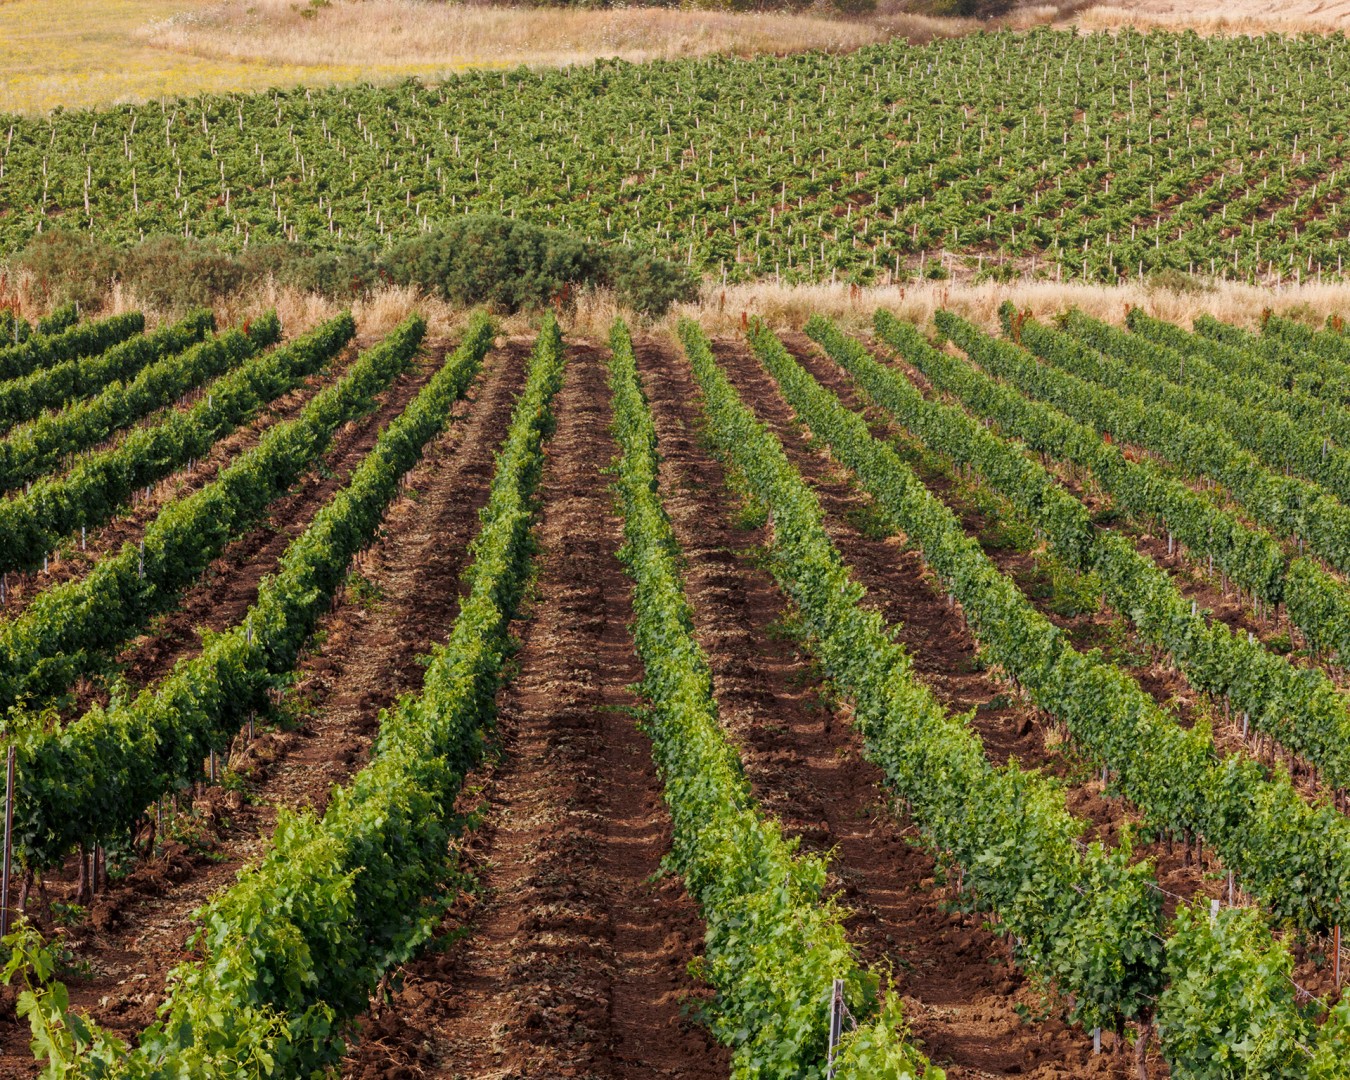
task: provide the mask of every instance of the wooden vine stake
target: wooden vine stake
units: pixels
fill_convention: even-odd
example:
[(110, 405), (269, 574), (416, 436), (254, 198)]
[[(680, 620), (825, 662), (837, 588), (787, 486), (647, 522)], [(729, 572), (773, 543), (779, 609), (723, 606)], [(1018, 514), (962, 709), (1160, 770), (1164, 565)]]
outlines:
[(833, 1080), (835, 1073), (835, 1056), (841, 1039), (843, 1018), (846, 1011), (844, 999), (844, 979), (833, 979), (830, 1002), (829, 1033), (827, 1068), (827, 1080)]
[(3, 860), (0, 866), (0, 938), (8, 933), (10, 920), (10, 891), (12, 856), (12, 836), (15, 775), (15, 746), (11, 743), (7, 750), (6, 769), (4, 827), (3, 846)]

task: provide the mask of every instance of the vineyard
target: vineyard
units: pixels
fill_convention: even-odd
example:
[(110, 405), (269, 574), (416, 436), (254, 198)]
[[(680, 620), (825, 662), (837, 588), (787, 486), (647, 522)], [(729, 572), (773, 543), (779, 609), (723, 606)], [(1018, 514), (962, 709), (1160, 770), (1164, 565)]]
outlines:
[(1345, 1080), (1350, 1065), (1350, 342), (1345, 203), (1350, 41), (1342, 34), (1260, 37), (1039, 29), (824, 52), (464, 72), (442, 82), (275, 89), (0, 118), (0, 1078), (589, 1077), (773, 1080), (1252, 1080)]
[(216, 238), (235, 251), (277, 240), (348, 251), (431, 230), (451, 216), (485, 212), (530, 220), (647, 249), (728, 281), (887, 281), (929, 277), (1039, 277), (1113, 282), (1171, 271), (1270, 283), (1342, 276), (1345, 269), (1344, 179), (1350, 46), (1342, 36), (1229, 38), (1163, 33), (1082, 34), (1044, 31), (977, 35), (925, 46), (878, 45), (847, 54), (627, 64), (617, 62), (553, 71), (472, 72), (438, 86), (356, 87), (184, 98), (110, 110), (0, 119), (0, 246), (14, 251), (45, 230), (65, 229), (123, 242), (166, 233)]
[(203, 311), (149, 330), (140, 314), (9, 322), (1, 385), (5, 539), (0, 678), (12, 764), (9, 1012), (0, 1029), (3, 1074), (125, 1077), (428, 1073), (857, 1077), (1343, 1077), (1350, 1068), (1350, 1007), (1341, 999), (1350, 866), (1346, 560), (1341, 421), (1350, 337), (1272, 314), (1255, 332), (1210, 318), (1185, 327), (1135, 311), (1118, 327), (1074, 310), (1048, 321), (1006, 305), (998, 333), (944, 309), (927, 328), (880, 310), (867, 331), (817, 315), (791, 333), (748, 319), (741, 334), (711, 337), (693, 319), (635, 331), (620, 318), (602, 342), (571, 334), (550, 313), (532, 335), (511, 334), (481, 309), (433, 332), (417, 314), (385, 328), (346, 313), (292, 334), (271, 314), (228, 328)]

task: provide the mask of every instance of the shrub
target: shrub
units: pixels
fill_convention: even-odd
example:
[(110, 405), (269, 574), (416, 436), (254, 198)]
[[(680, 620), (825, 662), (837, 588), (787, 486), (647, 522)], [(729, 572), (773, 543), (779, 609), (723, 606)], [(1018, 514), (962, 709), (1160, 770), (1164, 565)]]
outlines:
[(369, 246), (317, 250), (289, 243), (259, 244), (244, 252), (230, 253), (212, 241), (161, 235), (120, 250), (81, 233), (56, 231), (39, 236), (11, 261), (14, 267), (32, 272), (40, 299), (53, 303), (77, 303), (91, 310), (102, 305), (110, 282), (117, 279), (149, 304), (173, 313), (199, 307), (270, 278), (346, 302), (384, 281), (416, 285), (461, 305), (489, 304), (503, 313), (568, 303), (579, 286), (610, 286), (624, 303), (645, 315), (661, 315), (674, 301), (694, 297), (698, 281), (679, 265), (624, 246), (603, 244), (572, 233), (505, 217), (476, 215), (451, 220), (435, 231), (397, 242), (384, 252)]

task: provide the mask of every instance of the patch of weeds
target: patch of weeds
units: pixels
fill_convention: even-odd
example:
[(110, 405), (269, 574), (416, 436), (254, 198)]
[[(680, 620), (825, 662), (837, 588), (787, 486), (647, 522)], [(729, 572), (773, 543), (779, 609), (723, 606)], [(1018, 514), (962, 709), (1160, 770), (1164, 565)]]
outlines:
[[(788, 679), (789, 685), (795, 688), (801, 688), (814, 686), (823, 682), (826, 676), (824, 670), (818, 662), (812, 658), (806, 657), (800, 657), (802, 662), (800, 668), (792, 673)], [(823, 706), (828, 707), (828, 695), (819, 687), (813, 697), (821, 698)], [(814, 708), (819, 706), (810, 701), (804, 703), (807, 708)]]
[(57, 926), (73, 926), (83, 921), (86, 915), (86, 909), (83, 905), (73, 902), (65, 902), (53, 899), (50, 905), (53, 924)]
[(1018, 551), (1029, 550), (1035, 539), (1029, 528), (1012, 517), (999, 514), (985, 516), (984, 524), (980, 528), (977, 535), (981, 545), (987, 551), (1009, 550)]
[(797, 609), (788, 609), (776, 618), (770, 621), (765, 627), (765, 633), (769, 640), (774, 641), (797, 643), (801, 641), (805, 636), (804, 624)]
[(883, 541), (894, 534), (894, 530), (886, 513), (875, 501), (869, 498), (851, 507), (845, 512), (844, 517), (848, 524), (866, 538), (875, 541)]
[(385, 597), (385, 591), (381, 586), (358, 571), (353, 571), (348, 575), (346, 590), (346, 597), (349, 602), (367, 611), (372, 611)]
[(1052, 1015), (1052, 1011), (1046, 1002), (1042, 1001), (1035, 1010), (1022, 1002), (1014, 1002), (1012, 1007), (1024, 1024), (1031, 1025), (1044, 1023)]
[(1282, 631), (1266, 639), (1263, 643), (1267, 649), (1281, 655), (1287, 655), (1293, 651), (1293, 643), (1288, 631)]
[(767, 523), (769, 516), (767, 506), (748, 496), (738, 500), (738, 505), (732, 523), (735, 528), (746, 531), (751, 531), (761, 528)]
[(274, 702), (268, 712), (268, 718), (280, 731), (292, 731), (303, 727), (306, 721), (317, 713), (319, 704), (313, 691), (283, 694), (278, 702)]
[(166, 814), (162, 822), (160, 833), (163, 840), (179, 842), (190, 852), (210, 858), (214, 855), (214, 840), (204, 818), (190, 807), (174, 813)]
[(243, 775), (232, 768), (227, 767), (217, 773), (217, 787), (226, 792), (239, 792), (247, 800), (251, 800), (251, 788)]
[(1037, 560), (1049, 588), (1047, 608), (1053, 613), (1070, 618), (1095, 612), (1100, 606), (1103, 588), (1099, 577), (1094, 574), (1084, 574), (1072, 569), (1057, 559), (1045, 557)]
[(977, 705), (977, 710), (982, 711), (994, 711), (1012, 707), (1016, 704), (1013, 698), (1010, 694), (1000, 692), (987, 701)]
[(756, 545), (739, 550), (736, 554), (745, 564), (754, 569), (763, 571), (771, 574), (774, 563), (774, 553), (771, 547), (764, 545)]

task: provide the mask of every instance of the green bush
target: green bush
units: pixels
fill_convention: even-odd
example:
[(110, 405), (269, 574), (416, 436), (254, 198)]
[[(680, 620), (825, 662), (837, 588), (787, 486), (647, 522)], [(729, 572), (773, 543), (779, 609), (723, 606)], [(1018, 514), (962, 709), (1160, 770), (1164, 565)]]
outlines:
[(300, 244), (275, 243), (231, 253), (212, 241), (172, 236), (156, 236), (126, 248), (114, 248), (82, 233), (55, 231), (40, 235), (12, 260), (13, 268), (32, 272), (38, 297), (52, 304), (79, 303), (83, 309), (98, 309), (105, 299), (110, 282), (118, 280), (149, 305), (171, 312), (185, 312), (270, 279), (346, 302), (383, 282), (416, 285), (461, 305), (487, 304), (503, 312), (568, 304), (579, 287), (612, 286), (622, 302), (644, 315), (662, 315), (674, 301), (693, 298), (698, 282), (685, 268), (625, 246), (600, 243), (576, 234), (504, 217), (476, 214), (452, 220), (435, 231), (404, 240), (383, 251), (367, 245), (316, 251)]

